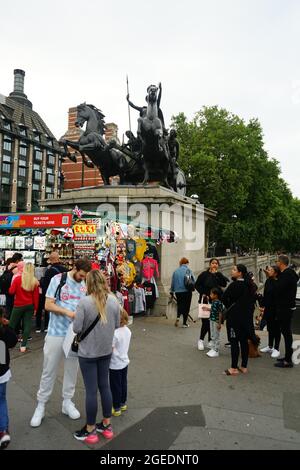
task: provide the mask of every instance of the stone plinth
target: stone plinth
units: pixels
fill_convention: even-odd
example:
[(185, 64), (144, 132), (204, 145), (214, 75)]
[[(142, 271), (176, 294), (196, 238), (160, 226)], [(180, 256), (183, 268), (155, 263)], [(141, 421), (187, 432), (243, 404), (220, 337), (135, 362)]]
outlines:
[[(40, 205), (43, 210), (59, 210), (66, 211), (71, 210), (77, 205), (81, 210), (91, 212), (100, 217), (144, 227), (174, 231), (178, 236), (178, 241), (174, 243), (165, 242), (157, 247), (160, 258), (160, 277), (158, 281), (160, 296), (155, 305), (154, 314), (159, 315), (166, 315), (172, 272), (178, 267), (180, 258), (185, 257), (189, 259), (190, 267), (196, 275), (204, 269), (205, 251), (205, 221), (215, 216), (215, 212), (205, 208), (199, 203), (188, 197), (179, 195), (170, 190), (157, 185), (147, 186), (113, 186), (91, 187), (64, 191), (61, 198), (40, 201)], [(193, 301), (192, 310), (197, 308), (197, 295), (193, 295)]]

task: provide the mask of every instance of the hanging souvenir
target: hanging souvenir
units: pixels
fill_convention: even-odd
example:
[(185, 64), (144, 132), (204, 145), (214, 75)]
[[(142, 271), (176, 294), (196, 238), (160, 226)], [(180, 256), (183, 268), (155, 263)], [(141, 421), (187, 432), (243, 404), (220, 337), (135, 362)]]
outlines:
[(11, 250), (15, 249), (14, 248), (14, 241), (15, 241), (14, 237), (6, 237), (6, 249)]
[(38, 236), (34, 237), (34, 249), (37, 250), (44, 251), (46, 247), (46, 237), (43, 237)]

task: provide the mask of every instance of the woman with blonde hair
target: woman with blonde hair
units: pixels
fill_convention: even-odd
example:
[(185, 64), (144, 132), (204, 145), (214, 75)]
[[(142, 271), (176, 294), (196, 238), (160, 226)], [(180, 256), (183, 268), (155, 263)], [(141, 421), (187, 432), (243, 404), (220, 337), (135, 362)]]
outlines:
[(22, 272), (22, 273), (14, 278), (9, 289), (9, 294), (14, 296), (14, 305), (10, 320), (10, 327), (15, 329), (22, 318), (23, 320), (23, 335), (20, 350), (22, 353), (26, 352), (28, 338), (30, 334), (33, 314), (35, 315), (38, 307), (39, 299), (39, 283), (34, 274), (34, 266), (30, 263), (26, 263)]
[[(100, 270), (93, 270), (88, 273), (86, 280), (87, 296), (80, 301), (77, 308), (73, 328), (74, 332), (78, 334), (84, 333), (90, 326), (95, 324), (89, 332), (79, 344), (78, 354), (80, 367), (85, 385), (86, 393), (86, 424), (82, 429), (74, 433), (74, 437), (78, 440), (91, 444), (97, 443), (98, 439), (97, 432), (102, 434), (105, 438), (109, 439), (113, 437), (113, 432), (110, 422), (112, 411), (112, 397), (109, 382), (109, 368), (112, 352), (112, 347), (115, 328), (119, 328), (120, 322), (120, 305), (114, 295), (111, 294), (104, 276)], [(97, 390), (100, 392), (102, 407), (103, 419), (100, 423), (96, 423), (97, 409), (98, 409)]]

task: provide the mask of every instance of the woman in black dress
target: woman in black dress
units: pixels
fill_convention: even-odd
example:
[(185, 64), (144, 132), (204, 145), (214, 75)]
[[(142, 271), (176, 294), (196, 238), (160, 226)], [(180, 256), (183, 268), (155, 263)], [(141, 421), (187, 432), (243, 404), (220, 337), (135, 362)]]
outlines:
[[(231, 345), (231, 367), (225, 370), (226, 375), (236, 375), (240, 372), (247, 373), (248, 353), (248, 339), (253, 337), (254, 332), (253, 321), (253, 314), (257, 297), (256, 293), (257, 287), (253, 281), (252, 276), (249, 274), (245, 265), (239, 264), (233, 267), (232, 272), (232, 277), (233, 281), (224, 292), (222, 301), (227, 309), (226, 314), (227, 325), (229, 333), (229, 337)], [(241, 348), (241, 356), (242, 360), (240, 369), (238, 363), (240, 350)]]

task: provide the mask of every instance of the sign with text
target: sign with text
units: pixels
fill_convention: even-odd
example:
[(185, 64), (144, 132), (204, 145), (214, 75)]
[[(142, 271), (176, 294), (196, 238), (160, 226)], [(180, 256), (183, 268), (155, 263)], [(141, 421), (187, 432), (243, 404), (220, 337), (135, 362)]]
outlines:
[(86, 224), (88, 225), (75, 224), (73, 228), (75, 236), (86, 235), (96, 235), (96, 228), (97, 228), (95, 224)]
[(27, 213), (22, 214), (15, 213), (17, 214), (0, 214), (0, 229), (27, 228), (49, 228), (72, 227), (72, 214), (56, 213), (39, 213), (33, 214)]

